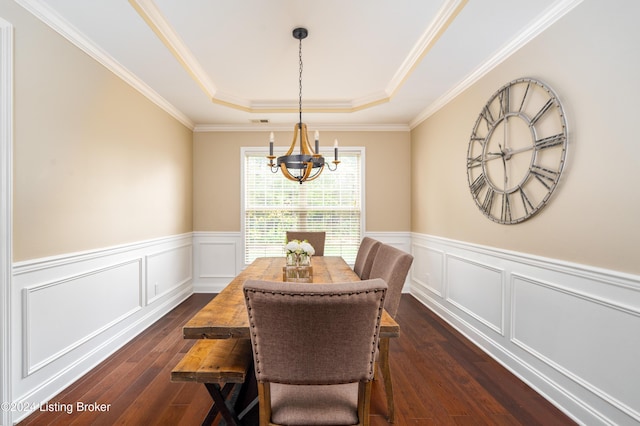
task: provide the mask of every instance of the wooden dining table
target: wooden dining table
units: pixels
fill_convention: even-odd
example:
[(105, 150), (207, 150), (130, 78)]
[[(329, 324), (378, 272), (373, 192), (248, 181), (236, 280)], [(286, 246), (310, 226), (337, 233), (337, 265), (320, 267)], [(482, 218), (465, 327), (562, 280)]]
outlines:
[[(283, 268), (285, 264), (285, 257), (263, 257), (257, 259), (248, 266), (190, 320), (183, 326), (183, 337), (189, 339), (203, 339), (250, 338), (249, 322), (242, 287), (245, 281), (250, 279), (272, 281), (283, 281)], [(360, 281), (359, 277), (340, 256), (316, 256), (312, 258), (313, 276), (313, 283), (335, 283)], [(385, 310), (381, 319), (380, 332), (381, 346), (387, 346), (389, 338), (399, 337), (400, 327)]]
[[(248, 316), (243, 293), (243, 284), (247, 279), (283, 282), (283, 268), (285, 264), (285, 257), (262, 257), (255, 260), (238, 275), (217, 295), (183, 326), (183, 336), (187, 339), (250, 339), (250, 332)], [(314, 256), (311, 262), (313, 279), (312, 283), (339, 283), (360, 281), (359, 277), (340, 256)], [(380, 325), (379, 346), (380, 366), (385, 382), (387, 405), (389, 413), (389, 419), (393, 420), (394, 405), (390, 379), (389, 351), (391, 338), (400, 337), (400, 328), (398, 324), (385, 310), (381, 318)], [(257, 403), (257, 397), (241, 413), (240, 418)]]

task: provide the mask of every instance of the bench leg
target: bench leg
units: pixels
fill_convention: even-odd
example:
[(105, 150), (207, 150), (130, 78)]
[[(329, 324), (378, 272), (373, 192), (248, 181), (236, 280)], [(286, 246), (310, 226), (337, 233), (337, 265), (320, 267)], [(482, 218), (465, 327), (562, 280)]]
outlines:
[(216, 383), (204, 383), (211, 396), (214, 402), (214, 403), (203, 423), (203, 425), (211, 425), (219, 412), (225, 420), (227, 425), (232, 425), (236, 426), (241, 425), (240, 421), (235, 413), (233, 408), (228, 405), (226, 399), (229, 394), (234, 387), (234, 383), (226, 383), (222, 389), (220, 385)]

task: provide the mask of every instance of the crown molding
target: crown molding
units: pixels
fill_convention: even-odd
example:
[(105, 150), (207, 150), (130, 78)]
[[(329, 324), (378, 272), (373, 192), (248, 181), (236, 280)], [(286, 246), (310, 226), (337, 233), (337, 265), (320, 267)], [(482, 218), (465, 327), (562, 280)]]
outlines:
[(389, 99), (393, 97), (429, 51), (433, 47), (440, 37), (448, 28), (469, 1), (467, 0), (447, 0), (438, 11), (435, 18), (419, 39), (392, 78), (385, 91)]
[[(218, 132), (259, 132), (282, 131), (292, 131), (292, 127), (293, 123), (289, 124), (204, 124), (196, 125), (193, 130), (195, 133)], [(405, 124), (319, 124), (313, 126), (313, 130), (324, 131), (333, 131), (366, 132), (374, 131), (375, 132), (410, 132), (409, 126)]]
[(194, 129), (195, 123), (150, 87), (104, 51), (85, 35), (61, 17), (45, 3), (39, 0), (15, 0), (17, 3), (55, 31), (101, 64), (173, 117), (184, 125), (190, 129)]
[(450, 90), (437, 99), (410, 122), (409, 127), (413, 129), (466, 90), (517, 51), (528, 43), (561, 18), (580, 4), (584, 0), (560, 0), (550, 7), (544, 12), (532, 24), (525, 28), (513, 39), (494, 54), (494, 55), (484, 62)]

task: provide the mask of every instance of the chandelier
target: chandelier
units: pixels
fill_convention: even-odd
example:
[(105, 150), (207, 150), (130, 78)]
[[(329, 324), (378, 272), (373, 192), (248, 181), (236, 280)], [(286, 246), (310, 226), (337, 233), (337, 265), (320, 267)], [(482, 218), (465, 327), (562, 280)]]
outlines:
[[(315, 131), (315, 149), (313, 149), (308, 139), (307, 132), (307, 125), (302, 122), (302, 71), (303, 67), (302, 56), (302, 39), (307, 38), (308, 32), (306, 28), (295, 28), (293, 31), (293, 37), (299, 41), (299, 121), (294, 126), (294, 131), (292, 143), (286, 154), (277, 158), (276, 163), (274, 163), (275, 156), (273, 155), (274, 135), (271, 131), (269, 142), (269, 161), (268, 165), (273, 173), (277, 173), (280, 170), (286, 178), (301, 183), (311, 181), (319, 177), (325, 167), (332, 171), (336, 170), (339, 163), (338, 156), (338, 142), (336, 138), (334, 145), (334, 153), (333, 168), (326, 162), (324, 157), (320, 154), (319, 143), (319, 132)], [(299, 149), (298, 154), (293, 154), (299, 139)]]

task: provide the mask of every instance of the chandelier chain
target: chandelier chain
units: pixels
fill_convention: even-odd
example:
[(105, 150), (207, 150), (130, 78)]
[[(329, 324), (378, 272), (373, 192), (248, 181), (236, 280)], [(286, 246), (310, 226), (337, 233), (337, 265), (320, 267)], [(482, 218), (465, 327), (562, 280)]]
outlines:
[(299, 123), (302, 123), (302, 73), (303, 69), (302, 52), (302, 39), (300, 39), (299, 42)]

